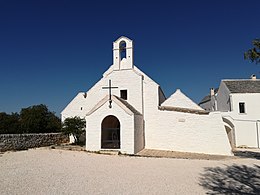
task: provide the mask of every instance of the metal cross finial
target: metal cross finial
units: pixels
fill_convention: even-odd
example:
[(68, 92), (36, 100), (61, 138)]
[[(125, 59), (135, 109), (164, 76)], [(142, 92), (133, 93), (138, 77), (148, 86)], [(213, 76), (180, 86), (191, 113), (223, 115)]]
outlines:
[(111, 84), (111, 80), (109, 80), (109, 86), (107, 87), (102, 87), (102, 89), (109, 89), (109, 108), (112, 108), (112, 102), (111, 95), (112, 97), (111, 91), (112, 93), (111, 89), (119, 88), (117, 87), (112, 87)]

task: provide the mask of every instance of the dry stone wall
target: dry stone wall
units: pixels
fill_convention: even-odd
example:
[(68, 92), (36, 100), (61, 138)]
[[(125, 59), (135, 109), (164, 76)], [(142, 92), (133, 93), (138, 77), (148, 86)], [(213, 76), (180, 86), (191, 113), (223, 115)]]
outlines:
[(30, 148), (41, 147), (48, 146), (56, 144), (66, 143), (69, 142), (69, 137), (60, 133), (42, 133), (40, 134), (0, 134), (0, 151), (2, 152), (12, 150), (22, 150)]

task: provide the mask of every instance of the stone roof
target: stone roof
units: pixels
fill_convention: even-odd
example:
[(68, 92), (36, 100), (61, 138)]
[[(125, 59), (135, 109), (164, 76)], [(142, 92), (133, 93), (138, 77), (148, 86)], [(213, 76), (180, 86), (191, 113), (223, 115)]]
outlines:
[[(209, 101), (211, 100), (211, 95), (209, 94), (203, 98), (200, 102), (199, 105)], [(217, 88), (215, 89), (214, 90), (215, 95), (217, 93), (219, 88)]]
[(252, 80), (253, 79), (250, 79), (246, 80), (223, 80), (223, 81), (231, 93), (260, 93), (260, 79)]
[(195, 103), (189, 98), (184, 94), (182, 93), (180, 89), (177, 89), (175, 93), (174, 93), (167, 99), (161, 104), (161, 106), (174, 107), (190, 109), (200, 110), (204, 110), (202, 108)]
[(122, 103), (130, 110), (135, 114), (137, 115), (141, 115), (142, 114), (138, 111), (130, 104), (125, 100), (117, 96), (113, 95), (113, 97), (114, 97), (120, 101)]
[(164, 111), (164, 110), (168, 111), (172, 111), (181, 112), (187, 113), (200, 114), (200, 115), (204, 114), (205, 115), (210, 113), (204, 110), (196, 109), (184, 108), (169, 106), (159, 106), (158, 109)]
[(199, 105), (207, 102), (211, 100), (211, 95), (210, 94), (206, 96), (200, 101)]

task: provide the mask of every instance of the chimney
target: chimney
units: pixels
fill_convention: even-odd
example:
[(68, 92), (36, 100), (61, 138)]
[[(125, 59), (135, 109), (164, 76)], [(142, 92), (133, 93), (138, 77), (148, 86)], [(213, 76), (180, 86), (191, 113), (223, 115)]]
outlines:
[(256, 80), (256, 75), (254, 74), (251, 75), (251, 80)]
[(210, 91), (210, 96), (214, 96), (215, 94), (214, 88), (211, 88)]

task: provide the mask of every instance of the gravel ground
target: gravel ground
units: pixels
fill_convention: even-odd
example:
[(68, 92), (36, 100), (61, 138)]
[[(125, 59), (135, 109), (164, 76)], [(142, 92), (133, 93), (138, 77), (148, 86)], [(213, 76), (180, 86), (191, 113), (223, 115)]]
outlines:
[(0, 194), (71, 194), (201, 194), (212, 193), (222, 194), (226, 193), (233, 194), (247, 193), (252, 194), (260, 194), (260, 165), (259, 160), (253, 159), (235, 159), (213, 160), (195, 160), (183, 159), (155, 158), (135, 157), (99, 154), (88, 153), (83, 151), (71, 151), (43, 148), (14, 152), (7, 152), (0, 155)]

